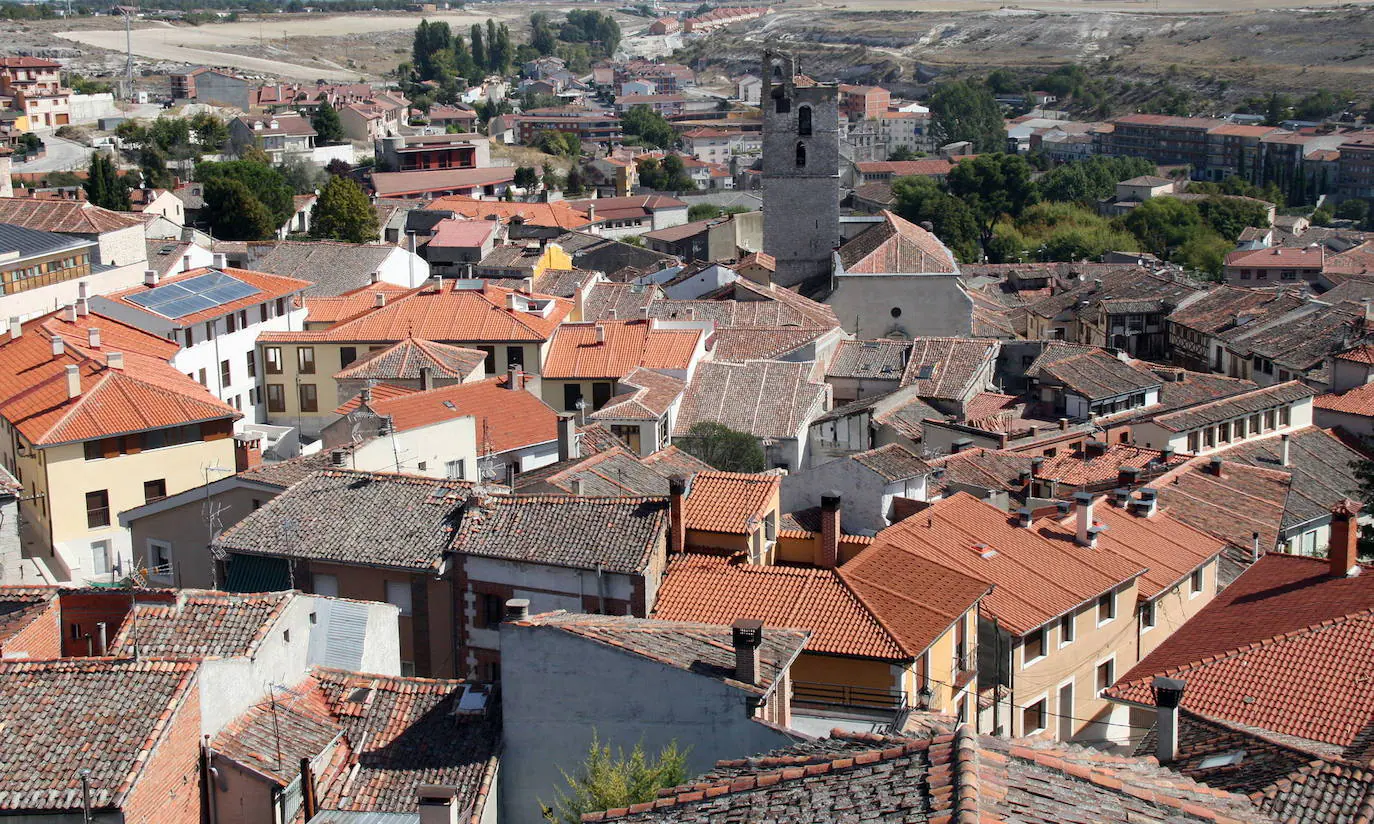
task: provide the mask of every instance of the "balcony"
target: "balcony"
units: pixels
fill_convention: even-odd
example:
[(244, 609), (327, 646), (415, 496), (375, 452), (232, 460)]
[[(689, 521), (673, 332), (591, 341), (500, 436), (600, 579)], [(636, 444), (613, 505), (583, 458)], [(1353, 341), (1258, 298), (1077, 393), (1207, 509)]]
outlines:
[(814, 682), (794, 681), (792, 687), (793, 728), (822, 737), (835, 727), (856, 731), (895, 735), (903, 729), (912, 710), (904, 691), (900, 690)]

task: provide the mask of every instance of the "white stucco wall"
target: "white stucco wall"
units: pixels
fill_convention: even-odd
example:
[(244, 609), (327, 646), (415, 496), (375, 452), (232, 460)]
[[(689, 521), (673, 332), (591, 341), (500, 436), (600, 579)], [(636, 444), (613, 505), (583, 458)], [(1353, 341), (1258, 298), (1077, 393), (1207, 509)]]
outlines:
[(78, 280), (72, 280), (6, 295), (0, 297), (0, 316), (7, 322), (8, 318), (17, 317), (25, 320), (54, 311), (62, 307), (76, 302), (79, 296), (79, 283), (86, 283), (90, 296), (117, 292), (141, 283), (146, 265), (142, 262), (89, 275)]

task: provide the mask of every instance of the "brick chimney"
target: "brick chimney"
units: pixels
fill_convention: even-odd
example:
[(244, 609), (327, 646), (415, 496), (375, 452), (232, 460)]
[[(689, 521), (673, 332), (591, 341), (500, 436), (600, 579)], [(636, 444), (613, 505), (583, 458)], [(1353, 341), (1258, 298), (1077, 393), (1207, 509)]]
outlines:
[(754, 686), (759, 686), (761, 681), (761, 671), (760, 648), (763, 635), (763, 622), (756, 619), (738, 619), (732, 623), (732, 641), (736, 659), (735, 674), (736, 680)]
[(1359, 529), (1358, 520), (1361, 504), (1351, 499), (1344, 499), (1333, 507), (1328, 554), (1330, 573), (1333, 577), (1346, 577), (1359, 574), (1360, 568), (1357, 562), (1357, 545)]
[(816, 549), (815, 566), (824, 569), (835, 569), (838, 565), (838, 545), (841, 526), (842, 500), (840, 491), (832, 490), (821, 495), (821, 529), (820, 542)]
[(689, 490), (688, 479), (682, 476), (675, 476), (669, 479), (670, 505), (670, 523), (669, 552), (684, 552), (686, 547), (685, 501)]

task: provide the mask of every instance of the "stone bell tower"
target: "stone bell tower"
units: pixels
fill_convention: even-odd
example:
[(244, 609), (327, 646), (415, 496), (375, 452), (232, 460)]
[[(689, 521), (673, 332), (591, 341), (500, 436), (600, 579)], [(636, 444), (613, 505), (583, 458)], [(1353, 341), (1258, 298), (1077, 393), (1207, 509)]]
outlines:
[(763, 149), (763, 250), (777, 259), (774, 282), (787, 286), (832, 273), (832, 253), (839, 243), (840, 135), (836, 84), (820, 84), (799, 73), (795, 58), (791, 54), (765, 50), (762, 67)]

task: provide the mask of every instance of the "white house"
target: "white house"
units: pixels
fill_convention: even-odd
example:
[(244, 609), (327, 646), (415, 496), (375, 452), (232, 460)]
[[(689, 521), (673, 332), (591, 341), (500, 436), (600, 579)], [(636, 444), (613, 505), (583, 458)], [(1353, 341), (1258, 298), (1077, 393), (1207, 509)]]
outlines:
[(150, 269), (142, 286), (91, 299), (91, 309), (127, 324), (178, 342), (182, 349), (173, 357), (171, 365), (200, 383), (227, 404), (244, 413), (240, 424), (266, 422), (265, 400), (256, 378), (264, 365), (257, 363), (256, 340), (259, 333), (269, 331), (298, 331), (303, 329), (307, 311), (299, 297), (312, 283), (292, 278), (226, 267), (218, 255), (216, 267), (193, 269), (164, 279)]

